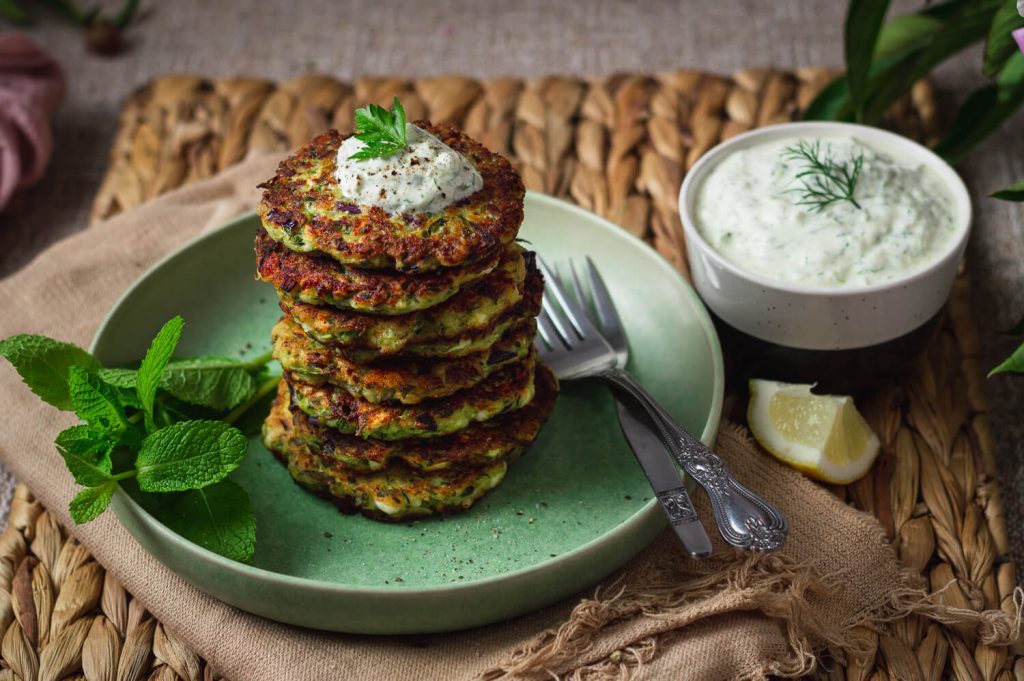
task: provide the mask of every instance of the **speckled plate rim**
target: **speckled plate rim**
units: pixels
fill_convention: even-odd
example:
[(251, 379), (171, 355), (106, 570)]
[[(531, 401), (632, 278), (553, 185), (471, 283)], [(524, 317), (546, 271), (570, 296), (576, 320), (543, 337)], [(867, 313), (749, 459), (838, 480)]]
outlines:
[[(236, 576), (288, 588), (311, 589), (337, 596), (370, 596), (377, 595), (398, 598), (466, 592), (503, 582), (516, 580), (550, 569), (553, 565), (581, 560), (595, 549), (651, 523), (665, 522), (657, 501), (654, 497), (625, 521), (605, 534), (547, 561), (509, 572), (457, 584), (429, 587), (411, 587), (398, 592), (386, 587), (354, 586), (287, 575), (233, 561), (188, 541), (162, 524), (119, 487), (114, 498), (113, 508), (120, 522), (127, 528), (126, 511), (148, 523), (148, 529), (188, 553)], [(713, 391), (705, 427), (700, 436), (702, 442), (711, 446), (717, 435), (724, 396), (724, 368), (721, 348), (714, 326), (704, 305), (690, 284), (663, 258), (647, 244), (608, 220), (571, 203), (538, 192), (527, 192), (527, 201), (543, 203), (587, 220), (599, 223), (618, 239), (648, 251), (667, 277), (672, 278), (682, 285), (691, 303), (692, 311), (706, 338), (712, 359)], [(179, 258), (186, 257), (189, 250), (227, 230), (236, 228), (239, 223), (251, 221), (256, 215), (254, 211), (239, 216), (190, 240), (149, 267), (116, 301), (98, 327), (89, 346), (89, 351), (93, 353), (118, 310), (150, 276)]]

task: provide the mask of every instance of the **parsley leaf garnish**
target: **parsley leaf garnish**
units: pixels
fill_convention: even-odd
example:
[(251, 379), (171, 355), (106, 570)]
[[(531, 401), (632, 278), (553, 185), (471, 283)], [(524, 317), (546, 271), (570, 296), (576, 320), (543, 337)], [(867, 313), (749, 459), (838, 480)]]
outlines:
[(364, 148), (349, 157), (358, 160), (390, 156), (404, 149), (408, 144), (406, 132), (407, 128), (406, 114), (399, 100), (395, 97), (390, 111), (378, 105), (371, 104), (364, 108), (355, 109), (355, 138), (365, 143)]

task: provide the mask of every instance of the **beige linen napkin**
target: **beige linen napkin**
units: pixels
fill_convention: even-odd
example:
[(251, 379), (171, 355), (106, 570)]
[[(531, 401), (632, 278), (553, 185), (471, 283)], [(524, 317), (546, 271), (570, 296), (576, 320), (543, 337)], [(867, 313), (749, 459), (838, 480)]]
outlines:
[[(552, 674), (577, 678), (618, 678), (630, 671), (638, 678), (736, 679), (808, 673), (815, 665), (814, 651), (828, 647), (838, 654), (859, 649), (851, 628), (915, 611), (976, 625), (980, 640), (1000, 644), (1017, 635), (1016, 626), (1002, 613), (950, 612), (921, 601), (916, 575), (901, 571), (878, 523), (757, 450), (740, 429), (725, 425), (717, 448), (740, 479), (766, 494), (789, 518), (793, 531), (782, 553), (758, 558), (730, 552), (719, 544), (715, 558), (701, 562), (688, 560), (669, 532), (595, 592), (509, 622), (455, 634), (411, 637), (372, 637), (328, 634), (278, 624), (226, 606), (193, 588), (142, 551), (109, 511), (93, 523), (74, 528), (65, 511), (76, 488), (52, 444), (53, 436), (72, 420), (34, 398), (7, 363), (0, 361), (0, 387), (5, 417), (0, 420), (0, 457), (29, 488), (148, 609), (232, 681), (351, 679), (445, 679), (550, 678)], [(255, 205), (258, 182), (272, 175), (275, 158), (255, 158), (213, 179), (171, 193), (56, 244), (21, 271), (0, 282), (0, 337), (23, 332), (41, 333), (87, 346), (97, 324), (116, 299), (151, 263), (199, 233)]]

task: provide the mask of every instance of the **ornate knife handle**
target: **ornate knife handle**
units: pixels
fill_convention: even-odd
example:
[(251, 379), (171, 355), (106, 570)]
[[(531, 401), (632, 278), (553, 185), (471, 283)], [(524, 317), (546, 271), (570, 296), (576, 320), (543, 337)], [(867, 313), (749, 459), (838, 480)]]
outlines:
[(739, 548), (760, 551), (768, 551), (781, 548), (787, 536), (788, 526), (784, 516), (770, 503), (741, 484), (730, 474), (721, 458), (688, 432), (629, 374), (621, 369), (612, 368), (597, 375), (609, 382), (617, 393), (630, 400), (644, 410), (655, 424), (658, 435), (680, 465), (708, 494), (718, 529), (727, 543)]

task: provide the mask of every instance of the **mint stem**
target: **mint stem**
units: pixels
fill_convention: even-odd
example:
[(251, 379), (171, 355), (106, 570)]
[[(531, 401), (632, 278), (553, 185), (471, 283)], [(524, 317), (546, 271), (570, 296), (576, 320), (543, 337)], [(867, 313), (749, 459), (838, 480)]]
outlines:
[(277, 388), (280, 381), (280, 376), (274, 376), (263, 383), (251, 397), (228, 414), (222, 420), (228, 424), (232, 424), (249, 410), (253, 406), (263, 398)]
[(260, 369), (273, 359), (272, 351), (268, 351), (242, 364), (242, 367), (247, 370)]
[(113, 481), (118, 481), (134, 477), (137, 475), (138, 470), (134, 468), (112, 476)]

